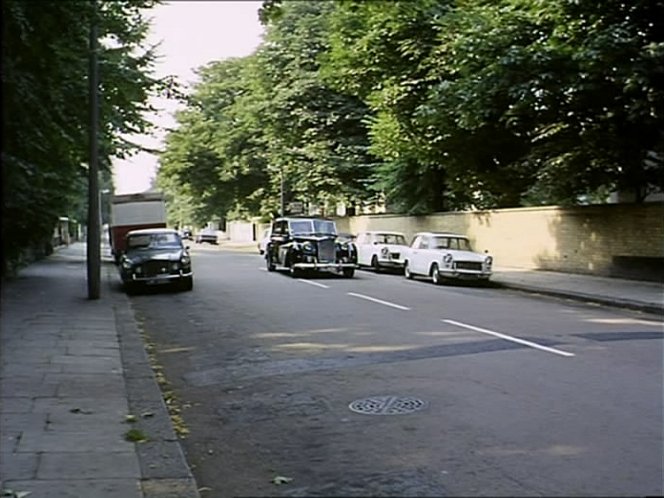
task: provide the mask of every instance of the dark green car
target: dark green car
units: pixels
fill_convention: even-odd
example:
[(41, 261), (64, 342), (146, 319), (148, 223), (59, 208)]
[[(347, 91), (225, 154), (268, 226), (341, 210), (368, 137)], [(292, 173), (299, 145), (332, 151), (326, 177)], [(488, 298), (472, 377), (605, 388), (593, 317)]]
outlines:
[(126, 291), (131, 294), (141, 287), (151, 287), (164, 285), (171, 286), (176, 286), (182, 290), (189, 291), (193, 289), (193, 275), (190, 255), (177, 231), (170, 229), (143, 229), (130, 231), (126, 237), (126, 250), (122, 255), (119, 263), (120, 275)]

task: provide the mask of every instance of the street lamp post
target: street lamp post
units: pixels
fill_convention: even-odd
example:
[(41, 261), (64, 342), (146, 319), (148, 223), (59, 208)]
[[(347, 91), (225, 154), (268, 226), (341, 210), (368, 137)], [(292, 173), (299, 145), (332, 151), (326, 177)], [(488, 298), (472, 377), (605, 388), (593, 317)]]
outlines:
[(284, 177), (283, 166), (280, 170), (280, 216), (284, 218), (285, 212), (285, 203), (284, 182), (285, 182)]
[(98, 165), (98, 139), (97, 135), (99, 111), (98, 106), (98, 80), (97, 41), (97, 11), (96, 0), (91, 0), (91, 17), (89, 37), (89, 85), (90, 113), (89, 146), (88, 197), (87, 266), (87, 276), (88, 298), (92, 300), (99, 299), (100, 295), (101, 267), (100, 230), (100, 203)]

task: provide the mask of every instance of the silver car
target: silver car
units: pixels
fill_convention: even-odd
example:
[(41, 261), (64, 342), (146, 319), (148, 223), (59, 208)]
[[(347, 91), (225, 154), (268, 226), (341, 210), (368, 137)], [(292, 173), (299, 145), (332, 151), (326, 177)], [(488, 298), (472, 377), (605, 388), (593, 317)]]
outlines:
[(405, 263), (404, 274), (406, 278), (411, 279), (417, 275), (430, 277), (435, 284), (442, 284), (446, 279), (473, 280), (487, 281), (491, 277), (493, 259), (490, 255), (473, 251), (469, 240), (466, 236), (450, 233), (423, 232), (416, 234), (411, 245), (407, 250)]

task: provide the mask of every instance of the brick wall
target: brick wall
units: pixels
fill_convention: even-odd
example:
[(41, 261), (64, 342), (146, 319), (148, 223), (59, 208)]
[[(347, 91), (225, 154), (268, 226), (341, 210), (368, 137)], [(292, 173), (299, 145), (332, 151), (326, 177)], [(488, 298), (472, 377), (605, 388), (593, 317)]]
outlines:
[(520, 208), (484, 211), (439, 213), (427, 216), (367, 215), (336, 219), (339, 231), (355, 233), (365, 230), (390, 230), (404, 232), (409, 240), (417, 231), (449, 231), (467, 234), (478, 252), (487, 250), (495, 257), (495, 266), (508, 266), (600, 275), (620, 276), (662, 280), (664, 263), (664, 202), (640, 204), (617, 204), (565, 207)]

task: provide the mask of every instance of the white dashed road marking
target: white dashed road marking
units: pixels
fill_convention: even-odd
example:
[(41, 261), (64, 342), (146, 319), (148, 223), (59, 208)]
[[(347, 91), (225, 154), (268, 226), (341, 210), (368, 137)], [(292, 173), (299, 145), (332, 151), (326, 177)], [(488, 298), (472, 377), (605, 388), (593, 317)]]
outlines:
[(410, 310), (410, 308), (396, 304), (385, 301), (365, 295), (353, 293), (349, 292), (348, 295), (356, 297), (381, 304), (402, 310)]
[(571, 357), (575, 356), (574, 354), (553, 348), (545, 346), (529, 341), (521, 339), (497, 332), (452, 320), (443, 319), (442, 321), (453, 325), (498, 337), (509, 341), (514, 342), (555, 354), (567, 357)]
[(304, 283), (322, 288), (328, 289), (330, 287), (329, 286), (313, 281), (302, 279), (296, 279), (299, 281)]

